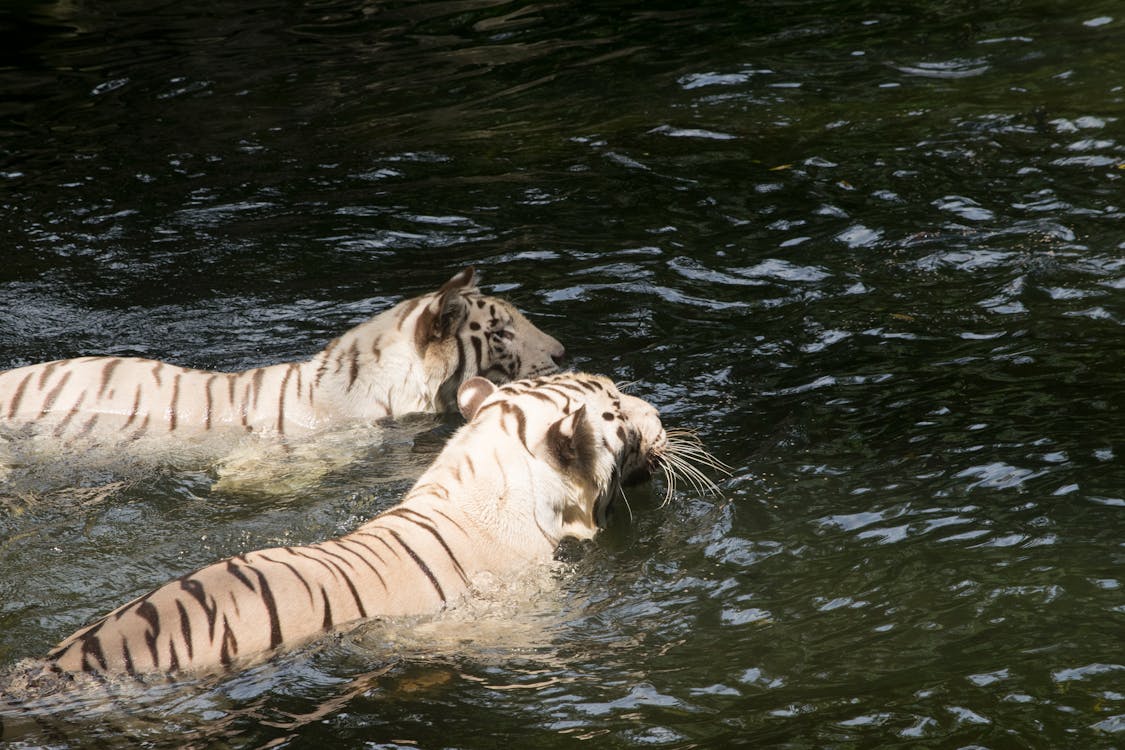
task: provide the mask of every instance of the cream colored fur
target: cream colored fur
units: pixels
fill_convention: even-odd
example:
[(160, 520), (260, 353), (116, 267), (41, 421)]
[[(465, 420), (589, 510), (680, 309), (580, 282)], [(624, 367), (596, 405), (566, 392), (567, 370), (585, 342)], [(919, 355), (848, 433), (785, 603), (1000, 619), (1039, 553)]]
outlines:
[(135, 600), (64, 640), (47, 657), (51, 667), (65, 672), (136, 673), (216, 670), (243, 664), (369, 618), (431, 613), (456, 602), (480, 575), (504, 578), (551, 561), (559, 542), (566, 537), (589, 538), (595, 534), (624, 477), (646, 474), (661, 461), (668, 442), (655, 408), (640, 399), (619, 393), (609, 379), (571, 372), (520, 381), (498, 387), (479, 376), (463, 383), (458, 403), (469, 422), (459, 430), (400, 503), (343, 537), (303, 547), (284, 547), (254, 551), (203, 568)]
[[(565, 351), (558, 341), (536, 328), (511, 304), (479, 293), (471, 267), (454, 276), (436, 292), (409, 299), (344, 333), (311, 359), (227, 373), (191, 369), (152, 360), (114, 357), (88, 357), (37, 364), (0, 373), (0, 443), (6, 455), (42, 455), (65, 445), (71, 455), (92, 447), (129, 448), (133, 453), (161, 456), (217, 457), (228, 454), (248, 437), (303, 438), (353, 423), (365, 424), (414, 412), (453, 411), (457, 386), (477, 374), (502, 382), (556, 371)], [(27, 437), (49, 445), (24, 450), (18, 445)]]

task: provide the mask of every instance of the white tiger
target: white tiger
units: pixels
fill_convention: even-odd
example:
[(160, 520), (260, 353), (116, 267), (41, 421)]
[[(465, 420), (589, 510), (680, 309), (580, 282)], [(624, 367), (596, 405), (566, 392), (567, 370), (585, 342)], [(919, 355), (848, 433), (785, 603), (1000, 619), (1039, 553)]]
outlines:
[(623, 484), (645, 479), (657, 467), (665, 471), (671, 487), (675, 473), (702, 478), (693, 462), (717, 465), (696, 442), (674, 432), (670, 440), (654, 407), (639, 398), (621, 394), (609, 379), (581, 373), (563, 373), (497, 386), (482, 377), (469, 378), (459, 389), (459, 405), (468, 423), (459, 429), (401, 502), (345, 536), (316, 544), (258, 550), (224, 560), (177, 579), (121, 607), (62, 641), (45, 659), (54, 673), (141, 674), (215, 671), (243, 666), (326, 633), (342, 630), (370, 618), (436, 612), (463, 596), (478, 576), (509, 577), (538, 564), (550, 562), (562, 538), (593, 538)]
[(452, 411), (458, 385), (476, 375), (501, 382), (557, 371), (566, 351), (559, 342), (534, 326), (512, 304), (479, 293), (471, 266), (453, 277), (435, 292), (407, 300), (342, 334), (311, 359), (228, 373), (191, 369), (148, 359), (116, 357), (83, 357), (37, 364), (0, 372), (0, 424), (12, 430), (22, 429), (66, 443), (129, 444), (157, 439), (202, 444), (236, 435), (296, 436), (355, 419), (367, 422), (408, 413)]

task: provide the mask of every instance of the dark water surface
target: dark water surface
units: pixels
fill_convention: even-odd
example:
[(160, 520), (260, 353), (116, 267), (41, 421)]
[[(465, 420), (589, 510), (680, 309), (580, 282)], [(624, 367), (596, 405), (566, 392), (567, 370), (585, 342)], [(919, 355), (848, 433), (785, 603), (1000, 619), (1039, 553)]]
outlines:
[[(683, 488), (662, 508), (659, 486), (631, 493), (632, 521), (622, 514), (596, 543), (566, 547), (554, 581), (415, 626), (378, 625), (229, 679), (195, 686), (130, 717), (123, 704), (54, 718), (24, 739), (55, 746), (404, 747), (776, 747), (1088, 748), (1125, 746), (1125, 417), (1125, 8), (1118, 1), (635, 3), (557, 4), (494, 0), (195, 3), (23, 0), (0, 10), (0, 368), (97, 352), (139, 355), (227, 370), (309, 356), (338, 332), (403, 296), (429, 291), (468, 263), (570, 348), (575, 366), (610, 374), (659, 406), (669, 426), (691, 426), (734, 471), (718, 499)], [(346, 530), (395, 501), (433, 454), (412, 436), (435, 425), (424, 418), (369, 455), (371, 460), (300, 493), (269, 497), (219, 491), (204, 471), (30, 473), (0, 489), (0, 668), (37, 655), (95, 615), (215, 558), (270, 544), (313, 541)]]

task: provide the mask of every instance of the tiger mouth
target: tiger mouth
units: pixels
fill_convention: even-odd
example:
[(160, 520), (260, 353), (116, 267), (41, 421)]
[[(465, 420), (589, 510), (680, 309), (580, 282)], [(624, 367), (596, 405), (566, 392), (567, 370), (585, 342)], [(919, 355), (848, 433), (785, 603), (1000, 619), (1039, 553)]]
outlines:
[(621, 486), (630, 487), (650, 481), (658, 469), (663, 470), (663, 443), (652, 447), (646, 452), (642, 463), (622, 476)]
[(624, 476), (622, 480), (622, 486), (627, 487), (632, 487), (646, 482), (652, 479), (653, 471), (650, 466), (641, 466)]

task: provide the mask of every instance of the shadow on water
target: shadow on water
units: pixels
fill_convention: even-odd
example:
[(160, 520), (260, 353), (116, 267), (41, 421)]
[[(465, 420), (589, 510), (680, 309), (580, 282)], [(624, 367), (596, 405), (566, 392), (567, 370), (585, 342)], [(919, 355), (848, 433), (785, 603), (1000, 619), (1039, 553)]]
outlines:
[[(642, 489), (596, 543), (567, 547), (553, 594), (518, 598), (481, 619), (518, 628), (484, 635), (452, 611), (432, 621), (377, 625), (240, 675), (182, 689), (135, 735), (152, 744), (491, 747), (516, 735), (541, 748), (590, 740), (607, 747), (1115, 747), (1125, 726), (1121, 684), (1123, 367), (1124, 16), (1115, 2), (746, 3), (553, 5), (531, 1), (246, 3), (210, 8), (164, 3), (21, 0), (0, 10), (0, 242), (0, 368), (84, 354), (146, 355), (201, 368), (234, 369), (305, 357), (349, 325), (403, 297), (429, 290), (467, 263), (565, 345), (576, 367), (607, 373), (659, 407), (668, 426), (693, 429), (734, 470), (716, 499), (682, 486), (666, 506)], [(0, 666), (35, 656), (94, 616), (211, 560), (266, 545), (309, 542), (346, 531), (396, 500), (444, 437), (440, 426), (414, 425), (412, 433), (307, 487), (273, 496), (216, 489), (208, 469), (82, 470), (0, 490)], [(132, 735), (124, 705), (90, 703), (105, 714), (30, 739), (64, 747), (123, 744)]]

